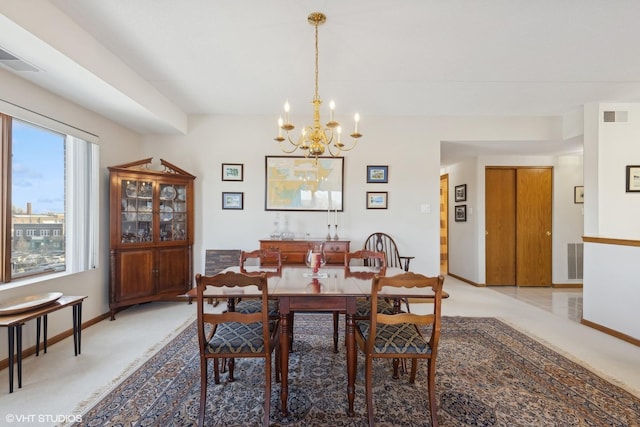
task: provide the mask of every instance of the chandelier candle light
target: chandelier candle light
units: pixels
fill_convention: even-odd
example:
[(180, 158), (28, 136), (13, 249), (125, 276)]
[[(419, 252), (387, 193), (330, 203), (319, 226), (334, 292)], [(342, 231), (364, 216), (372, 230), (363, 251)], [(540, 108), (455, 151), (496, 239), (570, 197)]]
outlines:
[[(281, 116), (278, 120), (278, 135), (275, 139), (280, 145), (281, 150), (286, 153), (291, 153), (298, 149), (305, 151), (305, 157), (315, 157), (317, 163), (318, 157), (323, 155), (326, 151), (333, 157), (339, 156), (342, 151), (349, 151), (355, 147), (358, 139), (363, 135), (357, 130), (360, 117), (356, 112), (354, 117), (355, 123), (354, 132), (350, 135), (353, 140), (352, 144), (348, 147), (342, 142), (341, 136), (342, 130), (340, 124), (334, 119), (335, 103), (331, 100), (329, 104), (330, 110), (329, 121), (323, 126), (320, 122), (320, 106), (322, 102), (318, 93), (318, 27), (326, 22), (326, 16), (318, 11), (309, 15), (307, 19), (309, 23), (315, 27), (315, 89), (313, 101), (313, 125), (304, 126), (296, 143), (289, 133), (296, 127), (289, 121), (290, 107), (288, 100), (284, 106), (284, 120)], [(286, 140), (289, 144), (282, 145)], [(283, 131), (287, 135), (283, 137)]]

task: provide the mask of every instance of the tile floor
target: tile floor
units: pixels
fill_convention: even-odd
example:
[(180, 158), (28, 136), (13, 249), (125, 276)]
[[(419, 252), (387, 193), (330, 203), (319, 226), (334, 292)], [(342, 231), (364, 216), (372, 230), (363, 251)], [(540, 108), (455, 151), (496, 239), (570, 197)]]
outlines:
[[(83, 409), (87, 409), (118, 382), (125, 378), (195, 318), (195, 304), (158, 302), (130, 308), (119, 313), (115, 321), (106, 320), (84, 330), (82, 337), (82, 355), (73, 358), (73, 344), (70, 338), (49, 347), (48, 353), (37, 357), (27, 357), (23, 363), (23, 387), (8, 394), (8, 369), (0, 370), (0, 425), (11, 425), (30, 426), (65, 425), (68, 420), (81, 419)], [(477, 288), (448, 276), (445, 281), (445, 288), (451, 296), (443, 305), (443, 316), (478, 316), (497, 317), (554, 349), (640, 397), (640, 348), (585, 326), (576, 321), (581, 310), (581, 291), (573, 289)], [(412, 311), (420, 310), (419, 304), (412, 304)]]

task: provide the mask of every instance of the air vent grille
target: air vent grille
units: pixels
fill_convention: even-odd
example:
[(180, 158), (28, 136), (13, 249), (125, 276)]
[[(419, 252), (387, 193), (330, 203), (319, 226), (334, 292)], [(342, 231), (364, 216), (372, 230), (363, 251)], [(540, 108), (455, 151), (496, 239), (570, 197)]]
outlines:
[(39, 69), (12, 54), (4, 49), (0, 48), (0, 64), (14, 71), (22, 72), (27, 71), (32, 72), (36, 72), (40, 71)]
[(567, 253), (568, 279), (583, 279), (583, 243), (570, 243), (566, 246), (568, 251)]
[(615, 123), (628, 122), (628, 111), (604, 111), (603, 114), (603, 122), (610, 123)]

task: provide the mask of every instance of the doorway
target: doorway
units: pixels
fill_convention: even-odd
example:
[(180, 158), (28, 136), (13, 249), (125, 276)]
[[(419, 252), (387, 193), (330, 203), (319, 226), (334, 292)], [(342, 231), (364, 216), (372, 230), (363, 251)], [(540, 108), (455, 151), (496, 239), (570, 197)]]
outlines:
[(486, 285), (551, 286), (552, 277), (551, 270), (552, 261), (551, 250), (552, 245), (551, 234), (552, 206), (552, 167), (486, 167), (485, 172), (485, 195), (486, 217), (485, 245), (486, 263)]

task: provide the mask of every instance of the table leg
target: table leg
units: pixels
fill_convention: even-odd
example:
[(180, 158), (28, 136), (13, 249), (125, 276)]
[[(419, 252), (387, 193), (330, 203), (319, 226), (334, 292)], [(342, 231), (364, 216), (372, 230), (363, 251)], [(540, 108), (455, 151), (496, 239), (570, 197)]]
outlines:
[(73, 306), (73, 324), (74, 346), (74, 351), (75, 357), (81, 353), (81, 320), (82, 306), (82, 302), (79, 303)]
[(284, 298), (281, 298), (280, 303), (280, 335), (281, 379), (281, 391), (280, 395), (281, 399), (281, 414), (284, 418), (288, 416), (287, 402), (288, 398), (288, 374), (289, 352), (290, 343), (289, 330), (289, 315), (288, 302), (283, 302)]
[(347, 372), (348, 382), (347, 386), (348, 408), (347, 414), (351, 417), (355, 416), (354, 406), (356, 369), (357, 362), (356, 357), (357, 357), (355, 345), (355, 323), (353, 314), (346, 314), (346, 332)]
[(47, 353), (47, 345), (48, 339), (47, 341), (48, 321), (48, 315), (44, 313), (43, 318), (43, 347), (44, 353)]
[(36, 358), (39, 354), (40, 344), (41, 322), (42, 317), (41, 316), (36, 319), (36, 354), (35, 352)]
[(15, 327), (10, 325), (8, 328), (8, 353), (9, 383), (9, 393), (13, 393), (14, 369), (14, 341), (15, 331), (14, 333)]
[(22, 324), (18, 324), (16, 327), (16, 353), (18, 373), (18, 388), (22, 388)]

